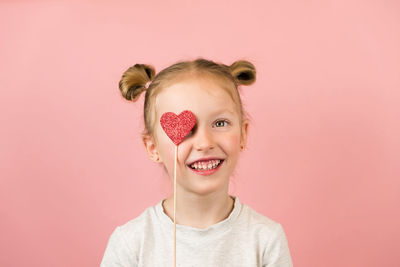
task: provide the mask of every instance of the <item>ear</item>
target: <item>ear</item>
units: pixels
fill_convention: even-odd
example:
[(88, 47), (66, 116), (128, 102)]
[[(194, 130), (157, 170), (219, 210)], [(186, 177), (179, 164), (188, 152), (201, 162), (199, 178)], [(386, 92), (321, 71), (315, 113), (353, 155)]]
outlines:
[(246, 146), (247, 142), (248, 130), (249, 122), (248, 120), (244, 120), (242, 123), (241, 136), (241, 146), (244, 148), (242, 149), (243, 151)]
[(153, 136), (152, 136), (148, 134), (142, 134), (142, 140), (148, 154), (151, 160), (157, 163), (161, 162), (157, 148), (156, 142), (154, 140)]

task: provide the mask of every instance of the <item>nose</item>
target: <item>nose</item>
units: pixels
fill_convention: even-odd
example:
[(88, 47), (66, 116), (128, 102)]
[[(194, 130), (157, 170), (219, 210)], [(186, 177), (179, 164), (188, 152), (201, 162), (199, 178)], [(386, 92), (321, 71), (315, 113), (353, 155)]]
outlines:
[(214, 145), (214, 140), (212, 134), (209, 129), (206, 129), (206, 127), (198, 127), (195, 132), (193, 137), (193, 145), (196, 150), (201, 151), (206, 151), (210, 149), (214, 148), (215, 144)]

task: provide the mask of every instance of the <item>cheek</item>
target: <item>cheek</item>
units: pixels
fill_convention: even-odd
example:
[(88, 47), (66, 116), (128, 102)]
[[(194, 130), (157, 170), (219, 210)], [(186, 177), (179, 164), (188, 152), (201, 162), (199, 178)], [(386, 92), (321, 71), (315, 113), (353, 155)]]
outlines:
[(158, 150), (161, 158), (168, 169), (170, 164), (174, 164), (175, 145), (169, 138), (165, 133), (160, 133), (159, 131), (158, 136)]
[(190, 145), (188, 143), (182, 142), (178, 147), (178, 164), (185, 164), (185, 163), (188, 159), (188, 157), (190, 153)]
[(230, 153), (241, 150), (240, 149), (240, 135), (238, 134), (232, 134), (234, 135), (225, 136), (225, 137), (221, 139), (220, 143), (224, 150), (226, 150), (227, 153)]
[[(175, 145), (171, 140), (167, 140), (168, 142), (163, 143), (162, 150), (162, 155), (164, 167), (166, 168), (169, 175), (172, 180), (174, 174), (175, 154)], [(185, 166), (189, 152), (190, 152), (190, 146), (186, 145), (184, 144), (186, 143), (182, 143), (178, 145), (177, 166), (177, 173), (178, 177), (180, 176), (180, 172), (185, 168)]]

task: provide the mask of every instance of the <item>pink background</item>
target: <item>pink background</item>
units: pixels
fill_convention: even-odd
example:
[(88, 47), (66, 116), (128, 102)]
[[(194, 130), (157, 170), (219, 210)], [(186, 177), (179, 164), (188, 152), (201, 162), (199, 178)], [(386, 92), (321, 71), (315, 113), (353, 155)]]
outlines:
[(141, 142), (143, 95), (137, 104), (123, 101), (118, 91), (118, 82), (124, 70), (136, 63), (153, 64), (158, 71), (181, 59), (193, 59), (200, 56), (228, 64), (243, 57), (254, 63), (258, 71), (257, 84), (242, 88), (243, 103), (253, 119), (250, 129), (248, 148), (242, 155), (230, 191), (255, 210), (281, 223), (284, 227), (295, 266), (399, 266), (400, 138), (400, 7), (399, 1), (202, 1), (1, 1), (0, 6), (0, 124), (0, 252), (0, 266), (99, 266), (109, 237), (115, 227), (137, 216), (146, 208), (157, 203), (172, 190), (168, 178), (148, 158)]

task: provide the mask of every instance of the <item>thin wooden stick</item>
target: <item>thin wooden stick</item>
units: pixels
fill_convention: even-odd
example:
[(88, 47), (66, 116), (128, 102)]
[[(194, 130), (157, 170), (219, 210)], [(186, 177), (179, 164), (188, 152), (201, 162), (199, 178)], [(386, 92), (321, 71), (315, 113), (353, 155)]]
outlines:
[(177, 153), (178, 147), (176, 144), (175, 149), (175, 154), (174, 171), (174, 267), (176, 267), (176, 175), (177, 157)]

